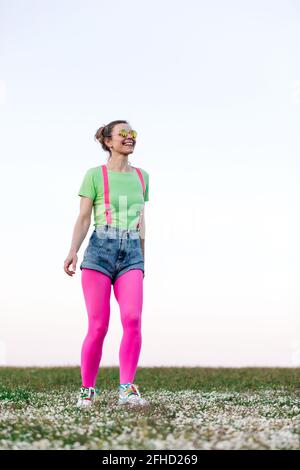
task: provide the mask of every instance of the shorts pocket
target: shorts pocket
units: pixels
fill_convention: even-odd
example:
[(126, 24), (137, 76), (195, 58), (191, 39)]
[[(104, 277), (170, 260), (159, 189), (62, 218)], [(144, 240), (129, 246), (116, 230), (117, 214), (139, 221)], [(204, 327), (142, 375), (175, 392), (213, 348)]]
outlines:
[(92, 235), (91, 240), (94, 246), (99, 248), (103, 247), (107, 239), (107, 235), (104, 233), (103, 232), (99, 233), (95, 230)]
[(130, 258), (133, 263), (143, 262), (143, 257), (141, 243), (140, 238), (131, 238), (130, 241)]
[(88, 246), (86, 250), (85, 256), (86, 260), (95, 264), (101, 265), (107, 261), (109, 254), (107, 238), (102, 238), (97, 235), (96, 231), (94, 231), (90, 238)]

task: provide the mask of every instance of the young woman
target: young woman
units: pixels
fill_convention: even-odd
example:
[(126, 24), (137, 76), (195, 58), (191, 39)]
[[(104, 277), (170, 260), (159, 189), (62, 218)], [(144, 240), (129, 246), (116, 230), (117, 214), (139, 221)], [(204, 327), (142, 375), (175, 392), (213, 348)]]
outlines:
[[(99, 128), (94, 137), (109, 154), (107, 163), (87, 170), (78, 193), (81, 197), (80, 212), (74, 228), (70, 251), (64, 263), (64, 271), (71, 276), (76, 273), (77, 253), (89, 229), (92, 210), (94, 215), (94, 229), (84, 253), (80, 266), (81, 272), (81, 281), (88, 317), (88, 330), (81, 349), (81, 375), (82, 381), (77, 406), (89, 406), (101, 396), (95, 385), (102, 354), (103, 342), (109, 327), (111, 284), (120, 309), (123, 334), (119, 352), (120, 369), (119, 404), (130, 403), (146, 405), (147, 401), (141, 397), (138, 387), (133, 383), (137, 367), (141, 346), (141, 319), (143, 299), (143, 286), (145, 255), (145, 201), (149, 201), (149, 175), (144, 169), (135, 167), (129, 164), (128, 155), (134, 152), (137, 134), (126, 121), (118, 120)], [(72, 263), (73, 271), (68, 269)]]

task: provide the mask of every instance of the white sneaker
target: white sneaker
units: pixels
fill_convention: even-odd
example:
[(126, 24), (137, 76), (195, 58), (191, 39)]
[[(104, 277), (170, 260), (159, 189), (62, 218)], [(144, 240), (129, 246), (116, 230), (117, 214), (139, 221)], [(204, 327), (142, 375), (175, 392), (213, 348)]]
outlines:
[(99, 390), (98, 388), (90, 387), (81, 387), (80, 390), (80, 394), (78, 398), (77, 405), (77, 407), (82, 408), (84, 408), (92, 406), (94, 402), (98, 400), (100, 395)]
[(131, 383), (126, 383), (128, 384), (120, 384), (119, 387), (119, 398), (118, 403), (119, 405), (128, 404), (145, 406), (149, 404), (149, 402), (143, 398), (141, 396), (137, 386), (135, 384)]

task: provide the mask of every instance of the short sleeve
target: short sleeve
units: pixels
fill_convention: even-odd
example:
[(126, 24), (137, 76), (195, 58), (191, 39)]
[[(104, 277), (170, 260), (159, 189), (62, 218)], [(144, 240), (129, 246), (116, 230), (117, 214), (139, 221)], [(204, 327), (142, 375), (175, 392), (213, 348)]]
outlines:
[(144, 201), (149, 201), (149, 175), (146, 171), (145, 173), (146, 177), (145, 178), (145, 188)]
[(88, 197), (94, 201), (96, 197), (96, 192), (93, 179), (93, 175), (91, 169), (88, 169), (82, 181), (78, 194), (79, 196), (83, 196)]

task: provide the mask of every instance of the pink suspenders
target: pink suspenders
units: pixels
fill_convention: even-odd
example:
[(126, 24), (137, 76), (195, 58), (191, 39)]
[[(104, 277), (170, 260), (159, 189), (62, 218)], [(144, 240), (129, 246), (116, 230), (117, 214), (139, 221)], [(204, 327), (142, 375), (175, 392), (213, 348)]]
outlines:
[[(110, 206), (109, 190), (108, 177), (107, 167), (104, 163), (102, 166), (101, 164), (102, 170), (103, 179), (104, 187), (104, 196), (105, 210), (106, 220), (108, 225), (112, 223), (112, 220)], [(143, 190), (143, 194), (145, 194), (145, 189), (146, 191), (144, 179), (142, 173), (140, 169), (136, 167), (133, 167), (136, 171), (139, 177)], [(136, 227), (138, 229), (140, 224), (140, 220), (139, 220)]]

